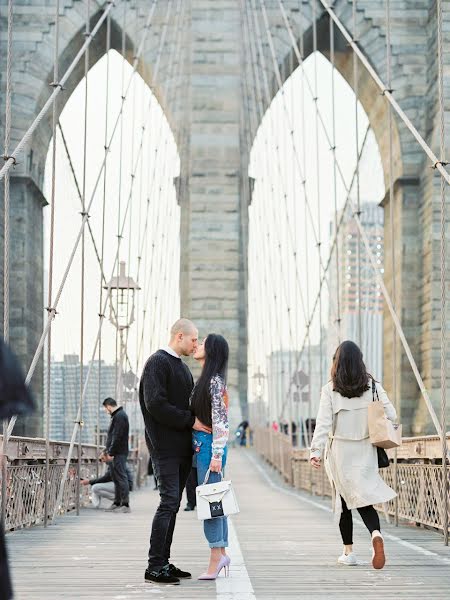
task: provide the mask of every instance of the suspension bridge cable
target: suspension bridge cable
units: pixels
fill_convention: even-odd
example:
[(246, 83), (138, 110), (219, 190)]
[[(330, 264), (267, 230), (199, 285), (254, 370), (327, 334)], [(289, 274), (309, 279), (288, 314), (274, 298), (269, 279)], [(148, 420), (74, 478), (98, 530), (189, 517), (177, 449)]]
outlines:
[[(367, 235), (361, 233), (363, 243), (372, 267), (376, 270), (375, 276), (377, 283), (381, 289), (389, 310), (392, 316), (396, 330), (399, 336), (425, 402), (438, 435), (441, 435), (441, 429), (440, 424), (417, 366), (392, 303), (391, 297), (376, 267), (376, 261), (373, 255)], [(361, 61), (368, 70), (384, 93), (386, 97), (395, 109), (400, 111), (400, 116), (410, 122), (395, 101), (387, 88), (382, 84), (381, 80), (369, 64), (340, 21), (335, 15), (333, 11), (324, 0), (320, 0), (350, 45), (358, 55)], [(364, 229), (357, 212), (357, 208), (352, 201), (350, 201), (358, 230)], [(428, 156), (434, 155), (410, 123), (411, 128), (414, 130), (414, 135), (421, 145), (425, 145)], [(346, 190), (348, 189), (343, 173), (337, 160), (336, 165), (341, 179)], [(440, 172), (444, 171), (444, 177), (448, 181), (450, 177), (440, 163), (435, 166)], [(294, 37), (293, 47), (297, 55), (298, 47)], [(330, 139), (324, 123), (323, 126), (328, 141)]]
[(80, 60), (100, 29), (103, 23), (114, 6), (114, 0), (106, 0), (103, 12), (92, 31), (84, 43), (55, 88), (53, 92), (44, 105), (26, 132), (23, 136), (14, 150), (9, 156), (4, 166), (0, 171), (0, 181), (4, 178), (6, 174), (17, 161), (18, 156), (29, 141), (34, 132), (52, 106), (55, 98), (61, 91)]
[[(105, 110), (104, 133), (104, 143), (105, 161), (103, 183), (102, 213), (101, 230), (101, 250), (99, 268), (100, 266), (99, 303), (98, 315), (100, 320), (101, 318), (103, 299), (104, 255), (105, 255), (105, 226), (106, 206), (108, 163), (107, 165), (108, 152), (107, 145), (108, 137), (109, 95), (111, 32), (111, 19), (109, 14), (106, 23), (106, 46), (105, 50), (106, 60), (106, 69), (105, 78), (106, 82), (105, 89)], [(102, 387), (102, 333), (101, 331), (98, 347), (98, 404), (96, 414), (97, 421), (96, 426), (96, 452), (97, 458), (100, 454), (100, 415), (101, 407), (100, 402)], [(97, 253), (93, 236), (89, 221), (88, 222), (89, 230), (91, 234), (91, 238), (94, 243), (94, 248)], [(99, 476), (99, 461), (96, 462), (96, 475)], [(66, 150), (68, 155), (67, 144), (65, 144)], [(75, 176), (73, 168), (71, 173)]]
[[(76, 254), (79, 243), (92, 206), (95, 198), (97, 189), (102, 175), (106, 159), (104, 158), (101, 164), (99, 172), (95, 182), (89, 203), (87, 207), (77, 236), (59, 287), (52, 307), (49, 307), (47, 320), (42, 333), (26, 377), (25, 384), (29, 385), (42, 352), (43, 347), (56, 314), (56, 310)], [(132, 72), (125, 93), (122, 98), (121, 106), (118, 114), (115, 120), (111, 135), (108, 144), (108, 153), (115, 135), (124, 107), (132, 79), (137, 69), (140, 60), (143, 44), (150, 28), (157, 0), (153, 0), (153, 3), (150, 9), (138, 52), (133, 61), (133, 65)], [(14, 415), (10, 420), (8, 425), (7, 438), (9, 438), (13, 429), (17, 418)], [(100, 19), (88, 37), (88, 39), (92, 39), (100, 26)], [(60, 87), (64, 82), (64, 78), (59, 81)], [(104, 12), (102, 18), (108, 16)], [(67, 71), (64, 77), (68, 76)], [(72, 64), (75, 69), (74, 61)]]
[[(9, 343), (10, 331), (10, 179), (9, 172), (7, 172), (4, 179), (4, 247), (3, 294), (3, 336), (6, 343)], [(9, 161), (9, 151), (11, 136), (12, 90), (13, 33), (13, 0), (8, 0), (7, 35), (7, 55), (5, 107), (5, 124), (4, 161)], [(8, 421), (4, 418), (3, 423), (2, 457), (0, 457), (2, 473), (1, 488), (1, 501), (0, 528), (5, 528), (6, 519), (7, 471), (7, 427)]]
[[(83, 414), (83, 399), (82, 394), (84, 379), (84, 352), (85, 288), (85, 229), (83, 226), (81, 241), (80, 291), (80, 367), (79, 376), (80, 380), (79, 399), (80, 404), (78, 430), (78, 446), (76, 490), (76, 499), (75, 503), (76, 513), (78, 517), (80, 506), (80, 487), (82, 448)], [(82, 195), (82, 218), (84, 218), (86, 210), (87, 161), (88, 145), (87, 147), (88, 125), (88, 98), (89, 84), (88, 80), (89, 62), (89, 48), (87, 48), (85, 53), (84, 76), (85, 89), (84, 90), (84, 107), (83, 156)], [(85, 37), (88, 37), (90, 33), (90, 0), (87, 0), (86, 4), (85, 25)], [(55, 139), (56, 137), (56, 128), (55, 130)]]
[[(55, 519), (60, 509), (65, 482), (67, 478), (70, 462), (80, 421), (80, 416), (83, 404), (87, 391), (87, 387), (90, 377), (97, 350), (103, 322), (102, 318), (98, 329), (93, 351), (84, 383), (83, 390), (78, 409), (77, 418), (74, 425), (71, 439), (63, 473), (60, 484), (57, 500), (55, 504), (53, 515), (53, 520)], [(131, 184), (127, 203), (119, 236), (117, 242), (117, 248), (112, 271), (114, 274), (119, 257), (121, 243), (128, 216), (130, 204), (133, 196), (133, 187), (135, 179), (135, 175), (140, 162), (143, 148), (144, 130), (142, 130), (141, 140), (131, 175)], [(170, 0), (169, 2), (163, 30), (158, 50), (157, 66), (158, 66), (165, 41), (171, 6)], [(109, 284), (102, 312), (104, 316), (108, 301), (110, 300), (111, 288)], [(155, 68), (153, 82), (155, 82), (158, 74), (158, 68)]]
[[(395, 216), (394, 205), (393, 151), (393, 135), (392, 106), (388, 102), (387, 107), (389, 155), (388, 170), (389, 191), (390, 251), (391, 279), (391, 286), (392, 302), (395, 309), (396, 307), (396, 260), (395, 262), (396, 248), (394, 220)], [(397, 391), (397, 339), (396, 328), (392, 324), (392, 400), (397, 412), (399, 420), (401, 407)], [(391, 39), (391, 23), (390, 0), (386, 0), (385, 4), (386, 20), (386, 77), (388, 88), (391, 89), (391, 60), (392, 56)], [(397, 448), (394, 451), (394, 469), (393, 482), (394, 490), (398, 490), (398, 471)], [(394, 500), (394, 521), (396, 526), (398, 526), (398, 495)], [(329, 23), (334, 23), (331, 19)]]
[[(355, 96), (355, 106), (354, 110), (355, 118), (355, 152), (357, 158), (359, 154), (359, 121), (358, 117), (359, 99), (359, 64), (357, 56), (354, 52), (353, 55), (353, 89)], [(361, 238), (358, 230), (357, 237), (357, 251), (356, 255), (357, 265), (357, 302), (358, 306), (357, 315), (357, 336), (358, 344), (362, 347), (361, 299)], [(352, 0), (353, 43), (357, 44), (357, 0)], [(356, 176), (356, 203), (358, 216), (361, 216), (360, 197), (360, 174), (358, 165)]]
[[(275, 75), (282, 103), (283, 110), (282, 113), (287, 127), (293, 140), (292, 143), (296, 160), (296, 164), (304, 187), (304, 194), (307, 205), (310, 224), (316, 245), (321, 243), (314, 221), (311, 207), (308, 199), (306, 185), (306, 180), (302, 172), (302, 168), (293, 135), (293, 127), (288, 113), (282, 80), (273, 42), (273, 37), (269, 25), (265, 3), (265, 0), (259, 0), (262, 11), (268, 43), (270, 51)], [(330, 303), (334, 311), (333, 300), (330, 295)], [(323, 269), (323, 262), (321, 257), (320, 262), (320, 268)]]
[(450, 175), (416, 129), (410, 120), (394, 98), (391, 92), (378, 75), (357, 44), (355, 43), (340, 19), (338, 18), (333, 9), (326, 0), (319, 0), (346, 40), (358, 57), (382, 93), (400, 118), (413, 135), (432, 163), (432, 166), (436, 168), (444, 179), (450, 184)]
[[(317, 56), (317, 37), (316, 0), (313, 0), (313, 46), (314, 68), (314, 102), (316, 107), (315, 114), (315, 135), (316, 157), (316, 183), (317, 189), (316, 193), (317, 207), (317, 227), (318, 239), (317, 246), (319, 265), (322, 261), (322, 256), (321, 249), (322, 245), (321, 234), (321, 199), (320, 176), (320, 166), (321, 164), (319, 150), (319, 128), (318, 105), (318, 79)], [(321, 391), (323, 384), (323, 375), (322, 371), (323, 361), (323, 343), (322, 320), (323, 314), (322, 293), (319, 293), (319, 300), (318, 318), (319, 326), (319, 388)], [(308, 435), (310, 442), (312, 439), (312, 395), (310, 390), (309, 399), (309, 422)], [(356, 181), (358, 186), (358, 166), (359, 162), (357, 160), (357, 174)], [(319, 287), (321, 279), (319, 269), (318, 273), (319, 279)], [(332, 298), (330, 293), (330, 302)]]
[[(354, 184), (356, 175), (356, 167), (355, 167), (342, 211), (329, 251), (327, 260), (325, 264), (325, 268), (321, 278), (319, 289), (316, 294), (307, 324), (301, 347), (297, 361), (297, 369), (301, 364), (301, 360), (308, 340), (308, 351), (309, 349), (309, 343), (310, 331), (313, 321), (315, 313), (319, 304), (319, 297), (327, 274), (332, 262), (333, 253), (338, 242), (339, 234), (345, 218), (347, 209), (351, 202), (350, 194), (351, 194)], [(359, 162), (360, 161), (367, 142), (370, 126), (368, 126), (360, 148)]]
[[(448, 513), (449, 501), (449, 486), (447, 462), (447, 456), (448, 450), (447, 446), (446, 433), (447, 416), (446, 411), (447, 401), (446, 397), (447, 385), (447, 376), (446, 372), (447, 360), (446, 350), (447, 346), (447, 327), (446, 294), (447, 281), (446, 256), (446, 233), (447, 225), (445, 183), (442, 177), (440, 177), (440, 265), (441, 325), (440, 339), (441, 345), (440, 383), (441, 389), (441, 435), (442, 457), (442, 484), (441, 488), (442, 500), (442, 525), (444, 537), (444, 544), (448, 547), (448, 533), (449, 517)], [(438, 78), (438, 94), (440, 141), (440, 160), (442, 164), (446, 163), (445, 158), (445, 117), (444, 94), (444, 61), (443, 38), (443, 11), (442, 0), (436, 0), (437, 22)]]
[[(53, 101), (52, 114), (52, 161), (51, 184), (50, 217), (49, 261), (48, 278), (48, 311), (52, 305), (53, 283), (54, 249), (54, 231), (56, 196), (56, 155), (57, 141), (56, 130), (58, 118), (58, 111), (57, 96), (55, 96)], [(46, 367), (47, 385), (45, 401), (45, 469), (44, 492), (44, 528), (46, 528), (48, 523), (49, 504), (50, 458), (50, 426), (51, 404), (51, 333), (50, 330), (47, 340), (47, 363)], [(54, 51), (53, 55), (54, 63), (52, 87), (56, 88), (58, 85), (59, 73), (59, 19), (60, 1), (56, 0), (55, 9), (55, 20)]]
[[(338, 216), (337, 183), (336, 150), (336, 118), (335, 95), (335, 55), (334, 32), (334, 25), (332, 20), (330, 20), (329, 35), (330, 33), (330, 61), (332, 66), (331, 71), (331, 101), (332, 123), (332, 143), (331, 150), (333, 154), (333, 189), (334, 211), (334, 226), (337, 231)], [(341, 293), (340, 270), (340, 259), (339, 244), (336, 244), (335, 258), (336, 282), (336, 296), (338, 332), (338, 345), (341, 341)], [(359, 152), (356, 160), (359, 161)]]

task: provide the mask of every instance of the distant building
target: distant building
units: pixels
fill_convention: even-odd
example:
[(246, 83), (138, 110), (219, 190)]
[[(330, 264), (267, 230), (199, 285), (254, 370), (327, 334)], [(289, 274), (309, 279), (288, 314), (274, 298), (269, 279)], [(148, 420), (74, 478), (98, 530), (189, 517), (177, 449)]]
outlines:
[[(64, 356), (62, 361), (51, 360), (50, 398), (51, 407), (50, 414), (50, 438), (59, 441), (66, 441), (70, 440), (77, 414), (80, 397), (80, 364), (78, 355), (71, 354)], [(91, 372), (83, 405), (83, 413), (82, 442), (87, 443), (96, 443), (97, 423), (98, 419), (102, 441), (109, 426), (110, 418), (105, 412), (101, 404), (104, 398), (109, 397), (116, 398), (116, 366), (107, 364), (102, 361), (99, 368), (99, 364), (96, 360), (92, 366)], [(142, 428), (140, 411), (137, 402), (127, 401), (125, 406), (130, 418), (130, 427), (132, 433), (137, 427)], [(88, 372), (88, 365), (83, 366), (83, 378), (85, 382)], [(124, 400), (129, 400), (132, 394), (124, 389)], [(99, 387), (99, 371), (101, 375), (100, 388)], [(129, 373), (124, 376), (124, 381), (129, 377)]]
[(299, 352), (283, 350), (273, 352), (268, 359), (267, 378), (270, 422), (281, 420), (288, 420), (289, 414), (296, 425), (310, 418), (315, 418), (319, 406), (321, 386), (325, 384), (329, 377), (330, 360), (327, 354), (326, 329), (322, 331), (322, 363), (320, 359), (320, 344), (312, 344), (310, 347), (306, 346), (301, 356)]
[[(335, 257), (331, 264), (330, 290), (338, 290), (337, 281), (339, 272), (339, 293), (341, 320), (341, 340), (348, 339), (360, 344), (367, 368), (377, 379), (382, 379), (383, 373), (383, 299), (380, 288), (376, 283), (373, 269), (361, 240), (360, 253), (361, 341), (358, 340), (358, 231), (354, 218), (347, 214), (338, 233), (339, 265), (337, 270)], [(361, 204), (361, 221), (366, 232), (380, 272), (384, 274), (384, 226), (383, 209), (374, 203)], [(338, 335), (334, 324), (336, 320), (337, 298), (335, 294), (329, 301), (329, 333), (328, 353), (331, 358), (338, 344)], [(331, 225), (331, 237), (334, 238), (334, 221)]]

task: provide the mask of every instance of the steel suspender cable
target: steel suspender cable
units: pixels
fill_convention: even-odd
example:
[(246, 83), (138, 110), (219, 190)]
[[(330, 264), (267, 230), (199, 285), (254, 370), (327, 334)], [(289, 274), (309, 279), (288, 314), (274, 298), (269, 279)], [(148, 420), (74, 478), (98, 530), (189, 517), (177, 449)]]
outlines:
[[(393, 135), (392, 108), (390, 103), (387, 104), (388, 122), (389, 150), (389, 170), (388, 174), (389, 186), (389, 217), (390, 247), (391, 283), (392, 302), (395, 310), (396, 306), (396, 275), (395, 250), (396, 246), (394, 221), (395, 217), (394, 202), (393, 153)], [(397, 393), (397, 337), (395, 325), (392, 325), (392, 401), (396, 409), (398, 417), (400, 417), (400, 406), (399, 397)], [(386, 78), (388, 87), (391, 92), (391, 29), (390, 0), (386, 0)], [(398, 472), (397, 449), (394, 450), (394, 471), (393, 484), (394, 490), (398, 491)], [(398, 495), (394, 500), (394, 518), (395, 526), (398, 526)], [(334, 22), (330, 19), (330, 23)]]
[[(80, 490), (82, 443), (83, 419), (83, 398), (84, 376), (84, 325), (85, 309), (84, 305), (85, 299), (85, 229), (83, 226), (81, 244), (80, 295), (80, 372), (79, 377), (80, 381), (79, 396), (80, 407), (78, 421), (78, 445), (76, 489), (76, 514), (79, 515), (80, 501)], [(87, 48), (85, 53), (84, 78), (85, 87), (84, 104), (84, 122), (83, 145), (83, 166), (82, 189), (82, 218), (90, 216), (86, 212), (87, 159), (88, 111), (88, 95), (89, 87), (88, 82), (89, 60), (89, 48)], [(85, 29), (85, 37), (87, 38), (90, 34), (90, 0), (87, 0), (86, 6)]]
[[(317, 201), (317, 223), (318, 241), (316, 242), (318, 251), (319, 265), (322, 263), (321, 248), (322, 243), (321, 238), (321, 222), (320, 169), (319, 140), (318, 96), (317, 54), (317, 30), (316, 7), (316, 0), (313, 0), (313, 45), (314, 67), (314, 100), (316, 108), (315, 113), (315, 131), (316, 153), (316, 169)], [(318, 311), (319, 331), (319, 363), (318, 367), (319, 371), (319, 389), (322, 390), (323, 380), (322, 372), (323, 356), (322, 331), (322, 295), (320, 285), (321, 278), (319, 268), (319, 307)], [(309, 441), (311, 444), (312, 436), (312, 395), (310, 392), (309, 397)], [(331, 293), (329, 299), (331, 302)]]
[[(370, 243), (364, 230), (361, 234), (362, 240), (370, 262), (373, 269), (375, 278), (377, 283), (381, 289), (407, 357), (412, 369), (429, 412), (434, 426), (439, 436), (441, 435), (441, 428), (440, 423), (430, 399), (427, 391), (395, 310), (389, 293), (381, 277), (380, 277), (374, 256), (370, 247)], [(444, 177), (446, 181), (450, 181), (450, 176), (446, 171), (420, 136), (393, 98), (391, 93), (383, 84), (381, 80), (372, 68), (366, 59), (333, 11), (324, 0), (320, 0), (327, 10), (331, 17), (342, 33), (361, 61), (367, 69), (394, 108), (419, 142), (422, 147), (430, 158), (435, 160), (434, 164)], [(355, 221), (357, 226), (360, 231), (364, 229), (357, 213), (357, 208), (352, 201), (350, 201), (354, 215)], [(346, 190), (348, 190), (343, 174), (338, 162), (336, 162), (339, 174)], [(294, 38), (293, 46), (297, 55), (298, 47)], [(330, 137), (326, 133), (328, 141)]]
[[(121, 224), (121, 208), (123, 177), (123, 136), (123, 118), (120, 122), (119, 145), (119, 166), (118, 189), (117, 233), (117, 238), (119, 239)], [(119, 384), (120, 380), (119, 371), (121, 367), (119, 364), (119, 351), (118, 347), (119, 341), (119, 327), (115, 327), (115, 390), (116, 400), (119, 395)], [(128, 0), (124, 7), (122, 23), (121, 52), (123, 59), (125, 59), (126, 53), (126, 34), (127, 22)], [(121, 89), (122, 99), (124, 94), (125, 74), (125, 60), (123, 60), (121, 66)], [(117, 263), (116, 280), (119, 284), (120, 260), (120, 255)], [(119, 302), (119, 294), (117, 290), (116, 297), (116, 314), (118, 314)], [(134, 77), (130, 84), (134, 87)], [(120, 355), (121, 357), (121, 348)]]
[[(109, 15), (106, 24), (107, 29), (106, 34), (106, 46), (105, 50), (106, 56), (106, 70), (105, 105), (104, 140), (105, 162), (103, 184), (102, 214), (101, 237), (100, 270), (99, 293), (99, 319), (102, 320), (103, 290), (104, 262), (105, 246), (105, 225), (106, 205), (107, 183), (107, 159), (108, 151), (107, 147), (108, 135), (109, 92), (110, 64), (111, 30), (111, 20)], [(101, 331), (98, 347), (98, 392), (96, 416), (97, 417), (96, 428), (96, 445), (97, 449), (96, 454), (98, 460), (100, 453), (100, 420), (102, 384), (102, 333)], [(99, 476), (99, 462), (97, 459), (96, 468), (96, 475)]]
[(436, 168), (448, 183), (450, 183), (450, 175), (423, 139), (410, 120), (393, 97), (392, 93), (383, 82), (371, 65), (369, 61), (352, 38), (341, 21), (336, 15), (332, 7), (324, 0), (319, 0), (339, 29), (346, 40), (358, 57), (383, 94), (401, 119), (413, 135), (416, 140), (427, 155), (431, 162), (432, 166)]
[[(60, 299), (77, 251), (85, 225), (88, 219), (88, 215), (93, 204), (106, 161), (105, 157), (101, 164), (99, 172), (94, 185), (90, 200), (83, 219), (59, 287), (52, 306), (48, 313), (48, 317), (26, 377), (26, 384), (29, 385), (40, 357), (44, 344), (53, 321), (56, 315), (56, 309)], [(124, 95), (122, 99), (120, 110), (115, 120), (111, 135), (108, 144), (108, 152), (111, 145), (118, 127), (133, 76), (136, 72), (139, 63), (143, 45), (149, 30), (153, 16), (157, 0), (153, 0), (143, 34), (138, 52), (133, 61), (133, 69)], [(12, 417), (9, 422), (7, 434), (8, 439), (11, 434), (17, 417)], [(89, 40), (94, 37), (94, 32), (98, 31), (100, 19), (89, 36)], [(59, 85), (62, 86), (63, 80), (60, 80)], [(65, 77), (69, 75), (67, 70)], [(104, 14), (105, 18), (108, 14)]]
[(86, 40), (70, 65), (58, 83), (58, 85), (53, 92), (12, 153), (8, 158), (5, 165), (0, 171), (0, 182), (6, 174), (16, 162), (17, 157), (29, 141), (34, 132), (46, 114), (52, 106), (55, 96), (59, 95), (65, 84), (81, 59), (89, 46), (101, 27), (114, 5), (114, 0), (107, 0), (104, 6), (104, 11), (97, 22), (91, 33)]
[[(441, 487), (442, 499), (441, 515), (444, 538), (444, 544), (448, 547), (449, 511), (449, 487), (447, 463), (447, 449), (446, 430), (447, 420), (446, 409), (447, 403), (446, 399), (447, 379), (446, 371), (447, 361), (446, 349), (447, 323), (446, 298), (446, 278), (447, 274), (446, 263), (446, 234), (447, 220), (445, 198), (445, 182), (440, 176), (440, 197), (441, 201), (440, 212), (440, 263), (441, 271), (440, 275), (441, 313), (441, 357), (440, 374), (441, 396), (441, 434), (442, 456), (442, 483)], [(436, 4), (437, 16), (438, 75), (438, 95), (440, 138), (440, 158), (441, 164), (445, 164), (445, 122), (444, 89), (443, 26), (443, 11), (442, 0), (437, 0)]]
[[(348, 192), (346, 198), (344, 206), (341, 213), (337, 228), (334, 234), (333, 240), (330, 248), (328, 257), (321, 278), (319, 291), (316, 295), (309, 318), (297, 362), (298, 367), (300, 366), (302, 357), (306, 346), (308, 340), (308, 350), (309, 348), (309, 339), (311, 326), (313, 322), (314, 316), (319, 304), (319, 297), (328, 271), (331, 265), (334, 250), (337, 243), (340, 230), (345, 218), (347, 208), (351, 202), (350, 195), (353, 189), (356, 175), (356, 169), (355, 167), (352, 177)], [(361, 145), (359, 159), (360, 160), (366, 144), (370, 127), (368, 127)]]
[[(64, 469), (60, 484), (59, 491), (53, 514), (53, 521), (59, 512), (60, 511), (65, 482), (67, 478), (69, 466), (74, 446), (80, 419), (80, 415), (87, 390), (87, 386), (90, 378), (93, 363), (96, 355), (103, 322), (102, 317), (99, 327), (96, 338), (92, 355), (86, 375), (84, 383), (82, 395), (78, 409), (78, 415), (74, 426)], [(115, 272), (117, 263), (119, 258), (121, 240), (123, 236), (133, 192), (133, 184), (135, 180), (135, 174), (138, 167), (141, 156), (143, 145), (142, 138), (131, 177), (131, 188), (128, 196), (128, 200), (117, 242), (117, 250), (114, 261), (112, 273)], [(170, 1), (166, 16), (166, 20), (159, 47), (157, 64), (158, 65), (164, 43), (170, 11)], [(109, 286), (107, 292), (101, 314), (104, 315), (108, 301), (110, 300), (111, 287)], [(155, 68), (154, 79), (156, 79), (159, 70)], [(123, 114), (123, 109), (120, 113)], [(117, 121), (115, 127), (117, 126)]]
[[(329, 31), (330, 35), (330, 61), (332, 66), (331, 71), (331, 100), (332, 122), (332, 142), (331, 149), (333, 156), (333, 184), (334, 216), (334, 225), (335, 231), (337, 230), (338, 216), (337, 181), (336, 152), (336, 121), (335, 98), (335, 55), (334, 32), (334, 25), (331, 19)], [(341, 284), (340, 279), (341, 273), (339, 244), (337, 242), (335, 252), (336, 291), (337, 320), (338, 328), (338, 344), (340, 344), (342, 338), (341, 323)], [(356, 159), (359, 163), (359, 154)]]
[[(4, 187), (4, 261), (3, 284), (4, 288), (3, 307), (3, 336), (6, 343), (9, 343), (10, 307), (10, 177), (8, 171), (5, 176)], [(13, 0), (8, 0), (7, 39), (7, 59), (6, 82), (5, 109), (5, 138), (4, 153), (3, 160), (9, 161), (9, 150), (11, 134), (11, 110), (12, 90), (13, 18)], [(1, 516), (0, 528), (5, 529), (6, 521), (7, 491), (7, 443), (8, 439), (7, 430), (7, 418), (3, 422), (3, 438), (2, 442), (3, 448), (2, 455), (0, 458), (2, 473), (1, 482)]]
[[(57, 96), (55, 96), (53, 101), (52, 122), (52, 164), (51, 187), (50, 214), (49, 266), (48, 277), (48, 302), (47, 311), (50, 311), (52, 306), (53, 284), (54, 246), (54, 238), (56, 179), (56, 158), (57, 138), (56, 131), (58, 116)], [(47, 385), (45, 401), (45, 438), (46, 442), (45, 457), (44, 503), (44, 527), (47, 527), (49, 512), (50, 467), (50, 431), (51, 409), (51, 330), (47, 339), (47, 366), (46, 364)], [(55, 17), (54, 65), (52, 86), (56, 89), (58, 85), (59, 71), (59, 9), (60, 5), (59, 0), (56, 0)]]
[[(362, 309), (361, 276), (361, 237), (358, 230), (357, 237), (357, 302), (358, 306), (357, 315), (357, 336), (358, 344), (362, 347), (363, 340), (362, 333), (361, 313)], [(358, 91), (359, 85), (358, 81), (359, 75), (359, 66), (357, 54), (353, 52), (353, 88), (355, 96), (355, 149), (356, 161), (359, 154), (359, 127), (358, 112), (359, 104)], [(357, 0), (352, 0), (353, 39), (353, 43), (357, 44)], [(360, 218), (361, 213), (360, 200), (360, 186), (359, 163), (357, 160), (356, 185), (356, 199), (357, 213)]]
[[(283, 109), (282, 113), (289, 131), (293, 136), (293, 130), (288, 113), (282, 81), (278, 62), (277, 60), (273, 43), (273, 37), (269, 27), (269, 23), (264, 0), (259, 0), (261, 6), (266, 32), (268, 42), (270, 50), (275, 74), (278, 86), (280, 92)], [(316, 228), (310, 204), (307, 199), (306, 181), (302, 173), (302, 168), (296, 146), (293, 142), (294, 153), (298, 170), (301, 178), (305, 182), (304, 187), (304, 192), (308, 210), (308, 215), (316, 244), (320, 244), (320, 240)], [(323, 261), (320, 259), (320, 268), (323, 269)], [(332, 296), (329, 302), (333, 302)], [(263, 74), (267, 80), (265, 72)]]

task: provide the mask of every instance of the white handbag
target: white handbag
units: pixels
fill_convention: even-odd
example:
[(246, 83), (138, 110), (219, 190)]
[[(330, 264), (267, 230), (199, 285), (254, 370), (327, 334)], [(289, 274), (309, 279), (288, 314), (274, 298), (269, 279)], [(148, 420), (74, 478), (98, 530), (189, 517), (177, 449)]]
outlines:
[(203, 484), (196, 487), (197, 516), (199, 520), (205, 520), (239, 513), (239, 509), (232, 485), (232, 481), (224, 481), (222, 472), (220, 473), (221, 481), (214, 483), (207, 483), (211, 471), (208, 468)]

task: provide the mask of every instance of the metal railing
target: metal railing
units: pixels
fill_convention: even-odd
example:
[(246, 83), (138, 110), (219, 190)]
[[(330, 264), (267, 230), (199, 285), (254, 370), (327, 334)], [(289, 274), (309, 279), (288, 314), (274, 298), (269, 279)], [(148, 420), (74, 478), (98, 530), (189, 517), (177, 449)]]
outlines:
[[(376, 508), (393, 517), (400, 518), (407, 522), (430, 527), (443, 531), (442, 498), (443, 470), (441, 464), (441, 456), (440, 452), (441, 446), (440, 439), (434, 435), (415, 438), (405, 438), (402, 446), (399, 450), (396, 477), (398, 498)], [(294, 448), (288, 435), (264, 427), (254, 430), (254, 446), (259, 454), (281, 474), (294, 488), (305, 490), (314, 495), (331, 496), (331, 488), (324, 469), (316, 470), (311, 468), (309, 461), (309, 450)], [(395, 465), (391, 462), (391, 466), (379, 471), (387, 484), (394, 488), (395, 474)], [(447, 477), (450, 477), (450, 469), (447, 469)], [(446, 435), (450, 442), (450, 434)]]
[[(8, 442), (6, 455), (8, 459), (6, 488), (7, 494), (5, 516), (5, 531), (42, 524), (44, 520), (45, 504), (45, 439), (13, 437)], [(60, 506), (59, 515), (75, 510), (76, 506), (77, 483), (78, 473), (81, 479), (94, 477), (104, 469), (104, 465), (98, 461), (98, 450), (96, 445), (83, 444), (80, 467), (76, 458), (71, 460)], [(48, 519), (52, 518), (69, 446), (67, 442), (50, 442), (50, 466), (48, 486)], [(139, 447), (129, 453), (129, 462), (133, 466), (136, 485), (139, 487), (147, 474), (146, 449), (140, 442)], [(80, 506), (89, 505), (89, 486), (80, 486)]]

